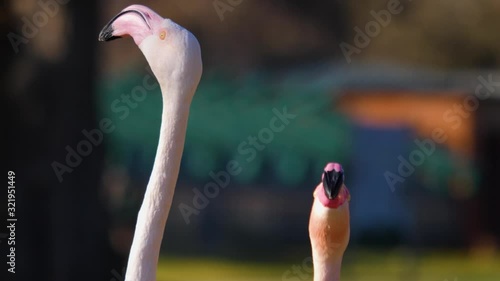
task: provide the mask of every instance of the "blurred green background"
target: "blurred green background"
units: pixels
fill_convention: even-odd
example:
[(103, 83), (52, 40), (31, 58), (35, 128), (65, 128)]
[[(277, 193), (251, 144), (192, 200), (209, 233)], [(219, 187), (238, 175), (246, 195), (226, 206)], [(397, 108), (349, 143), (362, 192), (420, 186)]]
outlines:
[[(286, 272), (311, 256), (307, 228), (313, 192), (326, 162), (342, 162), (351, 194), (351, 239), (343, 264), (342, 280), (500, 280), (500, 234), (499, 179), (496, 175), (500, 157), (499, 85), (500, 39), (498, 34), (500, 3), (494, 0), (420, 1), (275, 1), (181, 0), (177, 1), (138, 1), (192, 31), (201, 43), (204, 66), (204, 74), (192, 104), (180, 175), (162, 246), (158, 280), (312, 280), (311, 272), (287, 276)], [(0, 12), (2, 35), (2, 80), (7, 116), (7, 164), (18, 175), (18, 269), (17, 280), (122, 280), (137, 214), (154, 159), (159, 132), (161, 105), (159, 88), (147, 89), (145, 98), (127, 103), (123, 97), (134, 93), (151, 74), (140, 51), (130, 38), (107, 43), (97, 42), (97, 36), (104, 23), (133, 1), (3, 1)], [(243, 170), (197, 213), (186, 218), (181, 206), (193, 207), (194, 189), (202, 190), (232, 161), (237, 161)], [(78, 164), (58, 176), (53, 163), (67, 163), (68, 149), (76, 149), (87, 131), (96, 130), (103, 119), (110, 119), (114, 127)], [(263, 131), (270, 126), (270, 120), (285, 109), (296, 117), (266, 142)], [(448, 139), (442, 143), (432, 141), (434, 129), (442, 129)], [(398, 170), (403, 160), (413, 165), (414, 171), (405, 176)], [(487, 98), (479, 99), (477, 90), (480, 85), (490, 93)], [(403, 178), (394, 184), (387, 180), (388, 171)], [(427, 154), (417, 143), (432, 145), (432, 152)], [(256, 137), (261, 145), (253, 146), (248, 138)], [(417, 152), (424, 156), (421, 162), (412, 158)]]

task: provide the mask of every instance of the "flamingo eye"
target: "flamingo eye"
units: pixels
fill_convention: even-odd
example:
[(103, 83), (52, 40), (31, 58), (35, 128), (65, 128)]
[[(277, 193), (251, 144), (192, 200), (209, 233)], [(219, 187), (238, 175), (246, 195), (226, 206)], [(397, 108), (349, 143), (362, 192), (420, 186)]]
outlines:
[(166, 31), (164, 30), (162, 30), (159, 35), (159, 37), (162, 41), (163, 40), (166, 38)]

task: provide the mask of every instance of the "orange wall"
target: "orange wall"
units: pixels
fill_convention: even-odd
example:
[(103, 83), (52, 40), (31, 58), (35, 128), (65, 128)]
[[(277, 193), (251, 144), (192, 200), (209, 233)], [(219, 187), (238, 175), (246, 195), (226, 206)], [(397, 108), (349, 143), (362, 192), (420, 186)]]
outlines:
[[(447, 137), (445, 144), (454, 151), (472, 157), (474, 148), (474, 111), (468, 111), (463, 105), (466, 94), (437, 92), (431, 93), (399, 92), (374, 91), (369, 92), (348, 92), (338, 101), (339, 110), (352, 118), (357, 122), (367, 125), (384, 127), (403, 126), (413, 126), (420, 139), (431, 137), (434, 129), (441, 128)], [(463, 112), (457, 109), (463, 107)]]

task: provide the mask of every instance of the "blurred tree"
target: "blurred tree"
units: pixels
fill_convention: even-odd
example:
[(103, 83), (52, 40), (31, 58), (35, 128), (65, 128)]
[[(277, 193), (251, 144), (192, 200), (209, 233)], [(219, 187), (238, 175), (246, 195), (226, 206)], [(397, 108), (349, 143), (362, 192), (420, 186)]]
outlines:
[[(386, 27), (381, 27), (379, 32), (372, 38), (369, 44), (359, 55), (359, 60), (380, 60), (420, 66), (428, 66), (442, 68), (469, 68), (494, 67), (498, 65), (500, 50), (500, 37), (491, 35), (496, 34), (500, 21), (497, 14), (500, 9), (500, 2), (493, 0), (476, 1), (464, 0), (445, 0), (439, 1), (424, 0), (420, 1), (398, 1), (402, 10), (400, 14), (393, 14)], [(355, 34), (354, 27), (357, 26), (363, 30), (370, 21), (375, 21), (372, 12), (386, 11), (389, 0), (347, 1), (352, 21), (348, 43), (353, 44), (353, 39)]]
[[(142, 3), (150, 6), (164, 15), (175, 20), (194, 32), (203, 47), (203, 59), (206, 67), (220, 67), (233, 70), (233, 76), (260, 66), (284, 68), (313, 60), (318, 60), (342, 58), (340, 43), (345, 42), (354, 46), (355, 27), (365, 30), (367, 23), (375, 20), (372, 13), (387, 9), (388, 2), (400, 2), (401, 13), (392, 15), (388, 24), (379, 31), (365, 48), (361, 48), (361, 53), (353, 55), (353, 59), (360, 61), (379, 61), (418, 66), (448, 69), (465, 68), (494, 67), (498, 65), (500, 50), (500, 40), (498, 36), (494, 36), (500, 23), (496, 12), (500, 10), (500, 2), (495, 0), (472, 1), (468, 0), (442, 0), (438, 2), (431, 0), (410, 1), (406, 0), (322, 1), (285, 1), (243, 1), (233, 9), (225, 13), (223, 20), (219, 17), (211, 1), (186, 0), (163, 2), (146, 0)], [(123, 55), (135, 56), (136, 61), (142, 61), (141, 55), (131, 43), (112, 50), (105, 50), (104, 66), (107, 70), (119, 69), (134, 60), (123, 60)], [(111, 16), (128, 4), (133, 4), (134, 0), (127, 0), (104, 5)]]

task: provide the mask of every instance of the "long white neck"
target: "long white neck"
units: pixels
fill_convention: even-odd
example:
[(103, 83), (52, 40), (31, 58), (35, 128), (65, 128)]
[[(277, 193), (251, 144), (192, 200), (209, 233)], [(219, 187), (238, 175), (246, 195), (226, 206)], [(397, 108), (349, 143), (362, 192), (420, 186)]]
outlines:
[(350, 229), (349, 216), (349, 203), (347, 202), (335, 209), (325, 208), (316, 197), (311, 212), (309, 227), (309, 232), (311, 243), (314, 272), (314, 281), (340, 281), (341, 267), (343, 255), (347, 247), (349, 240)]
[[(134, 237), (129, 255), (125, 281), (155, 281), (160, 248), (166, 222), (171, 206), (177, 180), (184, 144), (189, 112), (190, 101), (175, 99), (183, 94), (173, 93), (171, 88), (162, 87), (163, 99), (163, 108), (159, 142), (152, 172), (138, 216)], [(175, 91), (180, 89), (172, 89)]]
[(340, 281), (340, 276), (342, 257), (337, 258), (333, 258), (325, 260), (318, 260), (313, 257), (314, 271), (314, 281)]

